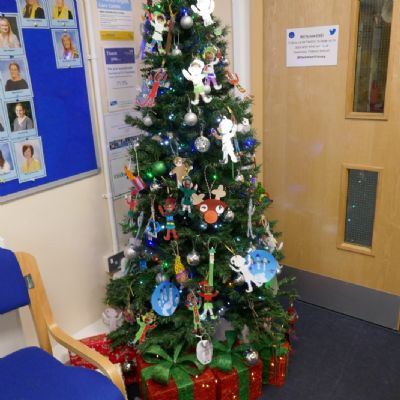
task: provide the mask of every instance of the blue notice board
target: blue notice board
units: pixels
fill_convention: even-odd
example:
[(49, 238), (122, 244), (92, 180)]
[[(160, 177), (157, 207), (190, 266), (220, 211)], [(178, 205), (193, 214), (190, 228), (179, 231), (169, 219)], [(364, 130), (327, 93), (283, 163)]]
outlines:
[[(39, 27), (21, 28), (33, 95), (31, 101), (34, 107), (37, 135), (41, 141), (45, 171), (44, 176), (29, 180), (17, 179), (2, 181), (0, 174), (0, 204), (29, 194), (93, 175), (99, 171), (91, 116), (85, 67), (57, 68), (56, 55), (53, 43), (52, 28)], [(0, 14), (17, 13), (17, 0), (1, 0), (0, 7)], [(73, 11), (80, 39), (81, 37), (76, 5), (74, 1), (69, 3), (75, 7)], [(82, 40), (80, 40), (79, 48), (83, 62)], [(2, 101), (7, 116), (7, 104), (3, 97)], [(10, 139), (10, 147), (18, 148)], [(48, 6), (47, 1), (41, 1), (44, 7)], [(52, 15), (49, 7), (48, 15)]]

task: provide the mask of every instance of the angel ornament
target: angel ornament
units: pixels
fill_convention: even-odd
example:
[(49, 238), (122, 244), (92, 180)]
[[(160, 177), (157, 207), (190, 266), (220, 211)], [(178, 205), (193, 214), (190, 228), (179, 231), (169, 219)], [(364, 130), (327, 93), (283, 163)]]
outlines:
[(203, 81), (206, 75), (203, 71), (205, 65), (203, 61), (199, 59), (194, 59), (187, 70), (183, 68), (182, 72), (185, 78), (193, 83), (194, 87), (195, 100), (191, 101), (191, 104), (198, 106), (200, 95), (205, 103), (211, 103), (212, 97), (206, 95), (205, 90), (205, 86)]
[(152, 16), (153, 18), (150, 23), (154, 29), (154, 32), (152, 36), (152, 42), (147, 45), (147, 51), (153, 51), (156, 44), (159, 53), (162, 54), (165, 52), (162, 45), (163, 41), (163, 32), (167, 32), (168, 30), (166, 19), (165, 15), (161, 13), (154, 13)]
[(204, 26), (209, 26), (213, 24), (214, 22), (212, 18), (212, 14), (215, 8), (215, 1), (213, 0), (197, 0), (197, 4), (191, 6), (192, 10), (203, 18)]
[(233, 163), (237, 163), (238, 159), (235, 153), (234, 148), (232, 141), (235, 138), (237, 130), (237, 125), (230, 119), (223, 117), (222, 121), (221, 121), (218, 129), (219, 135), (214, 129), (213, 133), (214, 137), (222, 141), (223, 160), (219, 161), (223, 164), (227, 164), (230, 156)]

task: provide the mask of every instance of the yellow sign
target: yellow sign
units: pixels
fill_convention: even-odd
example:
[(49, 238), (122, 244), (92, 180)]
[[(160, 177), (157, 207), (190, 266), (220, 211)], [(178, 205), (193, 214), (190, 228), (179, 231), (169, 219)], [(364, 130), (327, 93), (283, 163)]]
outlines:
[(100, 37), (102, 41), (133, 41), (134, 39), (134, 32), (126, 31), (100, 31)]

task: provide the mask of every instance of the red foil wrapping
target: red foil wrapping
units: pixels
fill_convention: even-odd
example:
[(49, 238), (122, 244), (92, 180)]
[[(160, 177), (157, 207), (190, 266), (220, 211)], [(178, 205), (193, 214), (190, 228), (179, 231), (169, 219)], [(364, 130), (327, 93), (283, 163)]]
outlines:
[[(215, 377), (213, 373), (210, 369), (206, 369), (202, 374), (195, 377), (193, 377), (194, 391), (194, 400), (216, 400), (217, 386)], [(173, 379), (171, 379), (168, 385), (162, 385), (152, 380), (148, 380), (146, 383), (147, 391), (147, 400), (178, 400), (178, 390)], [(139, 355), (137, 358), (137, 374), (136, 378), (139, 384), (140, 397), (143, 398), (141, 376), (141, 370), (152, 365), (153, 364), (147, 364)]]
[[(111, 341), (106, 334), (97, 335), (79, 340), (89, 347), (95, 350), (104, 356), (108, 357), (113, 364), (119, 364), (123, 365), (125, 361), (129, 361), (136, 360), (137, 354), (135, 348), (128, 346), (120, 346), (112, 350)], [(69, 353), (70, 361), (72, 365), (84, 367), (90, 369), (96, 369), (96, 367), (83, 359), (79, 356), (70, 352)], [(124, 373), (125, 384), (128, 385), (132, 384), (136, 382), (136, 377), (135, 373)]]
[(270, 362), (269, 373), (269, 378), (268, 383), (275, 386), (282, 386), (284, 383), (286, 378), (288, 363), (288, 355), (276, 356), (278, 357), (271, 356)]
[[(239, 391), (238, 374), (234, 368), (231, 373), (225, 373), (219, 370), (213, 369), (214, 374), (217, 382), (217, 400), (227, 400), (238, 399)], [(256, 400), (261, 398), (262, 394), (262, 375), (263, 367), (261, 359), (256, 366), (250, 367), (249, 368), (250, 383), (249, 388), (249, 400)]]

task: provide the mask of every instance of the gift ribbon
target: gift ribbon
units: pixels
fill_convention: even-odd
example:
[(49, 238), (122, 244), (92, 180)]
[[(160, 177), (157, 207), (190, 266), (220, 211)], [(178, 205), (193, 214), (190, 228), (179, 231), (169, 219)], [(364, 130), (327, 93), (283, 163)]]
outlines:
[(144, 400), (147, 400), (147, 392), (146, 381), (150, 379), (164, 385), (168, 385), (172, 377), (178, 389), (178, 396), (179, 400), (193, 400), (194, 396), (194, 385), (191, 376), (195, 376), (199, 374), (204, 370), (204, 366), (199, 362), (194, 354), (181, 355), (183, 344), (177, 346), (172, 357), (159, 346), (157, 345), (150, 346), (145, 352), (143, 356), (144, 361), (150, 364), (156, 364), (142, 370), (141, 374), (142, 380), (142, 388)]
[(231, 372), (234, 367), (238, 375), (238, 400), (249, 400), (250, 384), (250, 378), (249, 367), (243, 363), (243, 352), (249, 348), (249, 345), (245, 344), (234, 347), (234, 345), (237, 339), (237, 334), (233, 331), (227, 331), (225, 334), (226, 342), (213, 341), (215, 355), (211, 365), (212, 368), (216, 368), (224, 372)]

